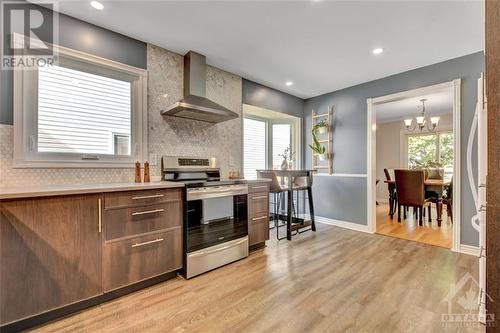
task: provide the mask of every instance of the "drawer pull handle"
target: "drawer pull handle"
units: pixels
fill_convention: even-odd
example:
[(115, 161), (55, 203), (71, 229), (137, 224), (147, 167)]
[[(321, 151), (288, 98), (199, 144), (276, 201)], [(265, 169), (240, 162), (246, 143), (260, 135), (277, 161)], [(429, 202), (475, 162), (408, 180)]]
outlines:
[(252, 197), (252, 200), (265, 199), (267, 199), (267, 196), (259, 196), (255, 197)]
[(140, 196), (132, 197), (132, 200), (137, 200), (144, 199), (155, 198), (164, 197), (164, 194), (158, 194), (154, 195), (150, 195)]
[(161, 238), (157, 238), (157, 239), (141, 243), (136, 243), (130, 246), (133, 248), (138, 247), (150, 244), (161, 242), (165, 239)]
[(264, 186), (254, 186), (250, 188), (255, 189), (267, 188), (267, 185), (262, 185)]
[(102, 202), (101, 198), (98, 198), (98, 230), (100, 234), (102, 231)]
[(138, 212), (134, 212), (130, 215), (135, 216), (148, 214), (159, 213), (157, 212), (162, 212), (165, 210), (163, 209), (157, 209), (153, 210)]
[(252, 218), (252, 221), (255, 221), (265, 219), (268, 217), (266, 216), (262, 216), (260, 217)]

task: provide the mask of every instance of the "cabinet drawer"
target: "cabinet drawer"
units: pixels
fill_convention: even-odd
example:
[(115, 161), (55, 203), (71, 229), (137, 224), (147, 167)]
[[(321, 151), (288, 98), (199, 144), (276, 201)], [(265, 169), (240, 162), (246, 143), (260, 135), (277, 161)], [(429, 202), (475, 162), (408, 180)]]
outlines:
[(258, 214), (253, 214), (249, 216), (248, 225), (249, 246), (264, 242), (269, 239), (269, 218), (268, 213), (262, 213)]
[(105, 234), (105, 240), (107, 241), (119, 238), (143, 234), (179, 226), (182, 226), (182, 201), (171, 201), (162, 204), (150, 205), (108, 210), (104, 210), (103, 218)]
[(104, 198), (104, 206), (106, 209), (138, 206), (150, 204), (162, 203), (174, 200), (182, 200), (182, 189), (154, 189), (152, 190), (130, 191), (105, 193)]
[(268, 212), (269, 210), (269, 199), (268, 192), (259, 192), (257, 193), (249, 193), (248, 196), (248, 210), (249, 214), (259, 213), (264, 212)]
[(165, 232), (153, 234), (105, 244), (103, 250), (103, 288), (105, 292), (141, 281), (168, 272), (182, 268), (182, 228), (179, 228)]
[(248, 193), (267, 192), (269, 191), (270, 185), (268, 182), (264, 182), (260, 183), (249, 183), (248, 186)]

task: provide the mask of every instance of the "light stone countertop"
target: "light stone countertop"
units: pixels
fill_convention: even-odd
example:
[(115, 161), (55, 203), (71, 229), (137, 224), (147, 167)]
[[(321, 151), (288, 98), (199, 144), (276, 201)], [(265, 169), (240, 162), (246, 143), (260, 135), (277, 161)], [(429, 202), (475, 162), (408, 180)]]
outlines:
[(257, 179), (247, 180), (248, 185), (249, 184), (256, 183), (269, 182), (269, 183), (273, 181), (270, 179), (264, 178), (261, 178)]
[(69, 184), (59, 185), (38, 185), (26, 186), (0, 187), (0, 199), (12, 199), (38, 197), (80, 194), (126, 191), (137, 190), (162, 189), (167, 188), (180, 188), (185, 187), (183, 183), (163, 181), (157, 181), (159, 182), (141, 183), (110, 183), (88, 184), (81, 184), (73, 185)]

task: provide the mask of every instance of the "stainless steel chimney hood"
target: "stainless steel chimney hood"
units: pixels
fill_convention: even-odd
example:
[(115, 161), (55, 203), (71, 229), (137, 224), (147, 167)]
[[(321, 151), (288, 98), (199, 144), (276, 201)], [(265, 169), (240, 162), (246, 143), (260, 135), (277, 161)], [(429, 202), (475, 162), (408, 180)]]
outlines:
[(198, 120), (208, 122), (215, 123), (238, 118), (238, 114), (206, 98), (206, 57), (190, 50), (184, 57), (184, 98), (178, 102), (161, 111), (161, 114), (165, 116), (172, 116)]

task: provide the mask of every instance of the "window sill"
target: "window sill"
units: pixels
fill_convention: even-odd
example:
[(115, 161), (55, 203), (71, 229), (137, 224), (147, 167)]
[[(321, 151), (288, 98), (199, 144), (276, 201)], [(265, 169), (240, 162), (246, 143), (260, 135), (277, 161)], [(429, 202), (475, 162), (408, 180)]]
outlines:
[(98, 162), (94, 161), (64, 162), (59, 161), (55, 162), (39, 161), (15, 161), (14, 159), (12, 168), (17, 169), (38, 169), (42, 168), (51, 169), (109, 169), (114, 168), (131, 169), (135, 168), (135, 162)]

